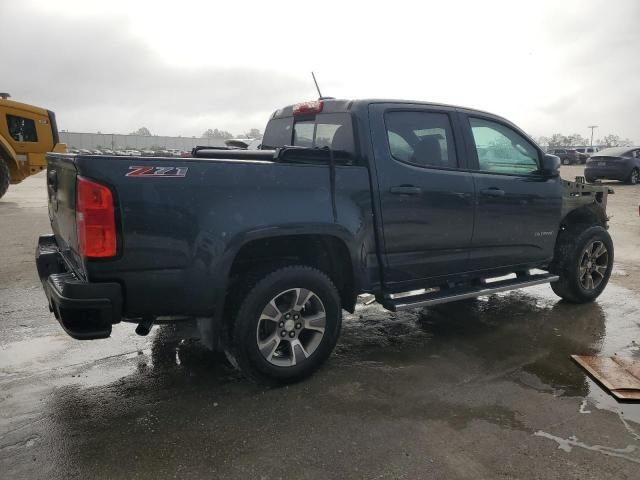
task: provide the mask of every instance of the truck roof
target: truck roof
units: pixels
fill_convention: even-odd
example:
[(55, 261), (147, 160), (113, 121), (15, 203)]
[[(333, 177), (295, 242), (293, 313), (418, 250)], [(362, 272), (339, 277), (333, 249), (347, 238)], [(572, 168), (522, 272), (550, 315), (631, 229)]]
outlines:
[[(477, 113), (494, 117), (499, 119), (509, 124), (513, 122), (493, 113), (481, 110), (464, 107), (456, 105), (425, 101), (413, 100), (385, 99), (381, 98), (373, 99), (344, 99), (324, 98), (319, 100), (323, 103), (322, 113), (339, 113), (352, 111), (358, 106), (362, 106), (383, 103), (387, 103), (413, 105), (419, 105), (431, 107), (443, 107), (449, 109), (454, 109), (468, 113)], [(293, 116), (293, 108), (298, 104), (289, 105), (277, 110), (272, 114), (271, 118), (278, 118)]]

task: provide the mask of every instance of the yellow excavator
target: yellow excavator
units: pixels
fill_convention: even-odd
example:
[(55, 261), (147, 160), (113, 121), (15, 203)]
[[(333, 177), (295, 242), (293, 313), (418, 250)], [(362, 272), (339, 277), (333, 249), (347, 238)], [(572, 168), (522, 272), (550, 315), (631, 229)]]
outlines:
[(29, 176), (44, 170), (47, 166), (46, 153), (51, 151), (58, 152), (66, 152), (66, 145), (60, 143), (55, 114), (48, 110), (38, 107), (10, 100), (10, 95), (6, 93), (0, 93), (0, 198), (5, 194), (10, 184), (17, 184)]

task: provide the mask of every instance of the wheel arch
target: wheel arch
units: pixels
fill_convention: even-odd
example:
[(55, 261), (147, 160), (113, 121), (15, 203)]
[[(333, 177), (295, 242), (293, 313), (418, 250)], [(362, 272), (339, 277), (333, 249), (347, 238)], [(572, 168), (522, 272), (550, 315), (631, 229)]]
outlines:
[(560, 227), (561, 231), (566, 230), (569, 226), (578, 224), (597, 225), (607, 228), (608, 216), (607, 218), (606, 211), (597, 203), (591, 203), (591, 204), (578, 207), (568, 212), (561, 221)]
[(271, 229), (246, 233), (231, 243), (232, 247), (227, 251), (223, 272), (224, 286), (220, 289), (217, 302), (217, 310), (221, 315), (228, 306), (229, 294), (240, 287), (239, 283), (250, 273), (272, 270), (284, 265), (301, 264), (316, 268), (329, 276), (340, 293), (342, 308), (350, 312), (354, 311), (358, 291), (360, 284), (358, 273), (358, 255), (355, 240), (348, 232), (339, 227), (314, 226), (310, 228), (278, 229)]

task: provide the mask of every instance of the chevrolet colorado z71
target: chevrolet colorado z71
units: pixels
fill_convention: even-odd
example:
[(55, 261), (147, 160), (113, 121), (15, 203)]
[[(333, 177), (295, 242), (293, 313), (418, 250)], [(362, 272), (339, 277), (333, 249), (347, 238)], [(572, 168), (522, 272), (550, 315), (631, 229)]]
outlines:
[(370, 293), (389, 311), (421, 307), (549, 282), (556, 294), (570, 302), (588, 302), (598, 297), (608, 283), (613, 263), (613, 245), (607, 230), (607, 188), (559, 178), (559, 158), (546, 154), (514, 124), (495, 115), (459, 107), (406, 101), (325, 99), (276, 110), (268, 122), (260, 151), (195, 148), (193, 158), (141, 158), (61, 154), (48, 155), (47, 185), (52, 234), (40, 237), (36, 254), (38, 271), (52, 311), (66, 332), (78, 340), (109, 337), (113, 325), (123, 320), (138, 323), (138, 332), (147, 333), (151, 324), (197, 317), (211, 322), (221, 346), (247, 375), (265, 383), (284, 383), (301, 379), (317, 369), (330, 355), (340, 333), (342, 309), (353, 312), (358, 294)]

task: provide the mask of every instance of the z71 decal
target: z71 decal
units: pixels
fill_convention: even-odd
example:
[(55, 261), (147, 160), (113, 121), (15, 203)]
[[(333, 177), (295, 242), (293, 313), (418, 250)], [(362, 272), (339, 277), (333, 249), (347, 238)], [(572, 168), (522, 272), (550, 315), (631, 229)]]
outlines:
[(168, 166), (170, 167), (144, 166), (129, 166), (130, 171), (124, 176), (133, 177), (152, 177), (156, 178), (161, 177), (166, 178), (185, 177), (188, 171), (188, 167), (176, 167)]

